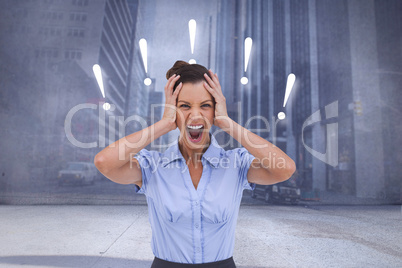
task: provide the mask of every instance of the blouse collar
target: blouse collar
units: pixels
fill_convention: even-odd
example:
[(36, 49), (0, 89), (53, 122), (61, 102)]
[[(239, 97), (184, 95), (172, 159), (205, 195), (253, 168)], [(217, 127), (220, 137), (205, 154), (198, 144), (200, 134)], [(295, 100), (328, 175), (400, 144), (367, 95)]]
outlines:
[[(209, 162), (212, 166), (216, 168), (218, 166), (220, 158), (221, 158), (221, 152), (223, 149), (218, 143), (215, 138), (211, 133), (209, 133), (210, 137), (210, 141), (211, 141), (209, 146), (202, 156), (202, 158), (203, 158)], [(185, 160), (181, 153), (179, 149), (179, 142), (178, 144), (179, 136), (174, 143), (174, 144), (169, 147), (163, 154), (164, 161), (163, 166), (164, 167), (165, 167), (172, 162), (178, 159), (182, 159), (185, 163)]]

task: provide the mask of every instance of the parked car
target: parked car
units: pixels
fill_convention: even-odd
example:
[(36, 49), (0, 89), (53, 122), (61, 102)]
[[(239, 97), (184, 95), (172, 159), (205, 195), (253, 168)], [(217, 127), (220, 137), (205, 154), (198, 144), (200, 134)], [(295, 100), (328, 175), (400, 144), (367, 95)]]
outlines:
[(95, 180), (98, 175), (98, 171), (93, 163), (85, 162), (68, 162), (66, 168), (59, 171), (58, 176), (58, 184), (61, 185), (68, 183), (75, 184), (94, 184)]
[(296, 178), (293, 177), (288, 180), (283, 182), (272, 185), (260, 185), (256, 184), (255, 189), (251, 193), (252, 198), (262, 197), (268, 203), (279, 203), (281, 202), (286, 203), (297, 204), (300, 200), (301, 195), (301, 191), (296, 182)]

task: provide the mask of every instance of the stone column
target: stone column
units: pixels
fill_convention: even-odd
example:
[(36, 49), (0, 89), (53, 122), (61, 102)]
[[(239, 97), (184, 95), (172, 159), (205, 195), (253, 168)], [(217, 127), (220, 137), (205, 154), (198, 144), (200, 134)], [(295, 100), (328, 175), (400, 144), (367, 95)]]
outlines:
[[(309, 0), (308, 4), (309, 16), (310, 59), (310, 64), (311, 98), (311, 112), (313, 113), (319, 110), (319, 95), (318, 72), (317, 38), (316, 15), (316, 0)], [(326, 190), (326, 164), (315, 157), (312, 157), (312, 169), (313, 189)], [(325, 127), (318, 123), (317, 123), (312, 126), (312, 148), (318, 148), (321, 144), (325, 144)]]
[[(291, 67), (291, 61), (292, 57), (291, 52), (291, 25), (290, 8), (290, 4), (291, 4), (289, 0), (285, 0), (284, 8), (285, 16), (285, 52), (286, 62), (285, 66), (286, 72), (286, 78), (292, 72)], [(285, 108), (286, 112), (286, 137), (287, 143), (286, 148), (286, 152), (292, 159), (296, 159), (296, 146), (295, 137), (293, 133), (292, 118), (292, 96), (290, 96), (287, 103)]]
[(362, 107), (362, 112), (358, 114), (354, 113), (355, 154), (356, 176), (356, 197), (376, 198), (384, 189), (384, 164), (382, 134), (381, 123), (382, 119), (380, 103), (381, 98), (378, 71), (378, 58), (375, 18), (374, 0), (355, 0), (353, 1), (348, 1), (349, 16), (350, 36), (351, 61), (353, 96), (354, 102), (360, 102)]
[(265, 25), (265, 27), (268, 27), (268, 68), (269, 96), (268, 103), (269, 101), (269, 111), (268, 118), (270, 125), (271, 136), (272, 142), (274, 139), (274, 135), (277, 135), (273, 131), (272, 127), (275, 123), (274, 106), (274, 64), (273, 60), (274, 58), (274, 40), (273, 9), (273, 0), (268, 0), (268, 25)]

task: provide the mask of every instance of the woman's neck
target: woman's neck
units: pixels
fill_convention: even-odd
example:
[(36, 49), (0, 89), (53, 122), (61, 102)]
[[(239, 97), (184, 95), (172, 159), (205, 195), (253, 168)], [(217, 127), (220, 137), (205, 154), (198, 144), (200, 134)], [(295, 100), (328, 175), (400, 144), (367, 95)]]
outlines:
[(210, 140), (208, 140), (205, 145), (204, 148), (196, 149), (189, 148), (189, 147), (185, 145), (182, 141), (179, 141), (179, 148), (181, 152), (181, 153), (185, 160), (187, 164), (191, 164), (190, 163), (195, 166), (197, 166), (197, 164), (201, 162), (201, 158), (202, 156), (208, 148), (210, 144)]

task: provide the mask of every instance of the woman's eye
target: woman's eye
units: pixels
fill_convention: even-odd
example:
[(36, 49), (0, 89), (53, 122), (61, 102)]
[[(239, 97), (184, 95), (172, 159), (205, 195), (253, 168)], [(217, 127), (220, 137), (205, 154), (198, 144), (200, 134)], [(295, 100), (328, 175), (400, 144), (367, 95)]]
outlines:
[(186, 107), (184, 108), (190, 107), (188, 105), (184, 104), (183, 104), (179, 107)]
[(211, 105), (209, 104), (204, 104), (203, 107), (211, 107)]

